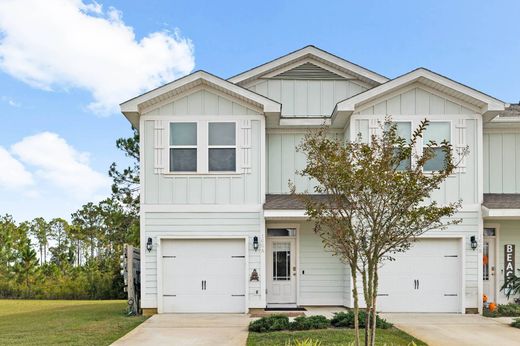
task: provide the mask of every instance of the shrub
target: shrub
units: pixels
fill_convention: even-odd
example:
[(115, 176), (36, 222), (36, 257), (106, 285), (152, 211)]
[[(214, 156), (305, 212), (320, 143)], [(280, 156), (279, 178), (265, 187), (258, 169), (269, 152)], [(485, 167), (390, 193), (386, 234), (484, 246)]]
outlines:
[(496, 309), (493, 311), (488, 310), (490, 309), (484, 309), (483, 314), (484, 316), (489, 317), (520, 317), (520, 305), (514, 303), (511, 303), (507, 304), (502, 304), (498, 305)]
[(297, 317), (294, 321), (290, 323), (289, 328), (291, 330), (298, 330), (321, 329), (327, 329), (330, 325), (330, 321), (325, 317), (321, 315), (314, 316), (308, 316), (310, 317), (303, 316)]
[(255, 321), (250, 322), (249, 327), (249, 331), (256, 332), (260, 332), (258, 333), (265, 332), (285, 330), (289, 329), (289, 318), (284, 315), (270, 315), (272, 316), (263, 317)]
[(514, 320), (511, 324), (511, 326), (516, 328), (520, 328), (520, 318), (518, 318)]
[[(354, 328), (354, 311), (349, 311), (347, 312), (342, 312), (336, 313), (331, 321), (331, 323), (334, 327)], [(376, 328), (385, 329), (392, 327), (392, 324), (388, 322), (384, 319), (376, 315)], [(360, 309), (359, 314), (359, 327), (364, 329), (366, 318), (366, 312)]]
[(499, 316), (512, 317), (520, 317), (520, 305), (512, 303), (508, 303), (510, 304), (498, 305), (497, 311)]

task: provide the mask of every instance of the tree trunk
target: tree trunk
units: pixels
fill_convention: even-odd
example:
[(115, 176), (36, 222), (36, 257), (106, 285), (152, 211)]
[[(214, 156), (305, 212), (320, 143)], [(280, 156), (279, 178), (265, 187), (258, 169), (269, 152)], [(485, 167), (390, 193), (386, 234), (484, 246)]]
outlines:
[(354, 302), (354, 319), (355, 339), (355, 346), (360, 346), (360, 342), (359, 319), (359, 295), (357, 287), (357, 269), (355, 265), (351, 265), (350, 267), (352, 279), (353, 281), (353, 286), (352, 290)]
[(376, 319), (376, 313), (378, 285), (378, 278), (377, 265), (376, 263), (373, 278), (373, 292), (372, 305), (374, 313), (373, 317), (372, 326), (372, 336), (371, 340), (372, 340), (371, 346), (375, 346), (376, 328), (377, 328)]

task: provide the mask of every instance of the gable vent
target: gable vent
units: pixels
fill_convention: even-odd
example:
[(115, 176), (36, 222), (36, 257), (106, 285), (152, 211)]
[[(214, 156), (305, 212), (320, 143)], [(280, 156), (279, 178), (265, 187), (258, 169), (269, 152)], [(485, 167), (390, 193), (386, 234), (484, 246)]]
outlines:
[(341, 80), (346, 78), (341, 76), (330, 71), (315, 65), (311, 63), (304, 63), (304, 64), (284, 72), (271, 78), (280, 79), (300, 79), (311, 80), (315, 79), (324, 80)]

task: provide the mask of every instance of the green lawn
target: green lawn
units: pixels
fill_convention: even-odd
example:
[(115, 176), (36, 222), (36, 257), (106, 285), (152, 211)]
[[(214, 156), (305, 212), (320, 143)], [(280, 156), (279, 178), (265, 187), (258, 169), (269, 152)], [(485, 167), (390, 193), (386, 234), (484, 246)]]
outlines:
[(59, 344), (76, 345), (108, 345), (128, 332), (144, 321), (146, 317), (129, 317), (125, 316), (126, 301), (73, 301), (51, 300), (0, 300), (0, 345), (55, 345)]
[[(291, 332), (286, 331), (263, 333), (250, 333), (247, 342), (247, 346), (270, 346), (279, 345), (284, 346), (288, 340), (304, 340), (308, 338), (321, 341), (321, 346), (333, 346), (348, 345), (353, 341), (354, 331), (351, 329), (326, 329), (324, 330), (300, 331)], [(417, 345), (427, 345), (398, 329), (394, 328), (384, 330), (377, 330), (376, 345), (384, 345), (388, 346), (395, 345), (408, 345), (413, 341)]]

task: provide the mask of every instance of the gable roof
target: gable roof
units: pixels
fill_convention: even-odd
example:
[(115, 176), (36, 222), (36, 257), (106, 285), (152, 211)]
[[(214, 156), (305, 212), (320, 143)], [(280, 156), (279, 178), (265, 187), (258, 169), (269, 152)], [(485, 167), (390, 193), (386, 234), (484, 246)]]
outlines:
[(342, 101), (337, 104), (333, 112), (333, 119), (339, 114), (351, 114), (360, 106), (394, 91), (416, 82), (420, 83), (473, 105), (481, 109), (483, 114), (487, 114), (489, 120), (504, 110), (506, 104), (502, 101), (470, 87), (424, 68), (418, 68), (378, 86), (368, 90)]
[(140, 114), (143, 109), (151, 106), (200, 85), (207, 85), (231, 96), (251, 104), (262, 109), (265, 114), (278, 114), (281, 110), (281, 104), (273, 100), (225, 80), (209, 73), (205, 71), (199, 70), (181, 78), (128, 100), (120, 104), (121, 111), (134, 127), (138, 128)]
[(388, 81), (388, 78), (325, 51), (311, 45), (305, 47), (251, 69), (229, 78), (228, 81), (237, 84), (245, 84), (264, 75), (268, 74), (300, 61), (304, 63), (306, 59), (311, 58), (316, 61), (332, 67), (349, 75), (351, 75), (370, 85), (375, 86)]

